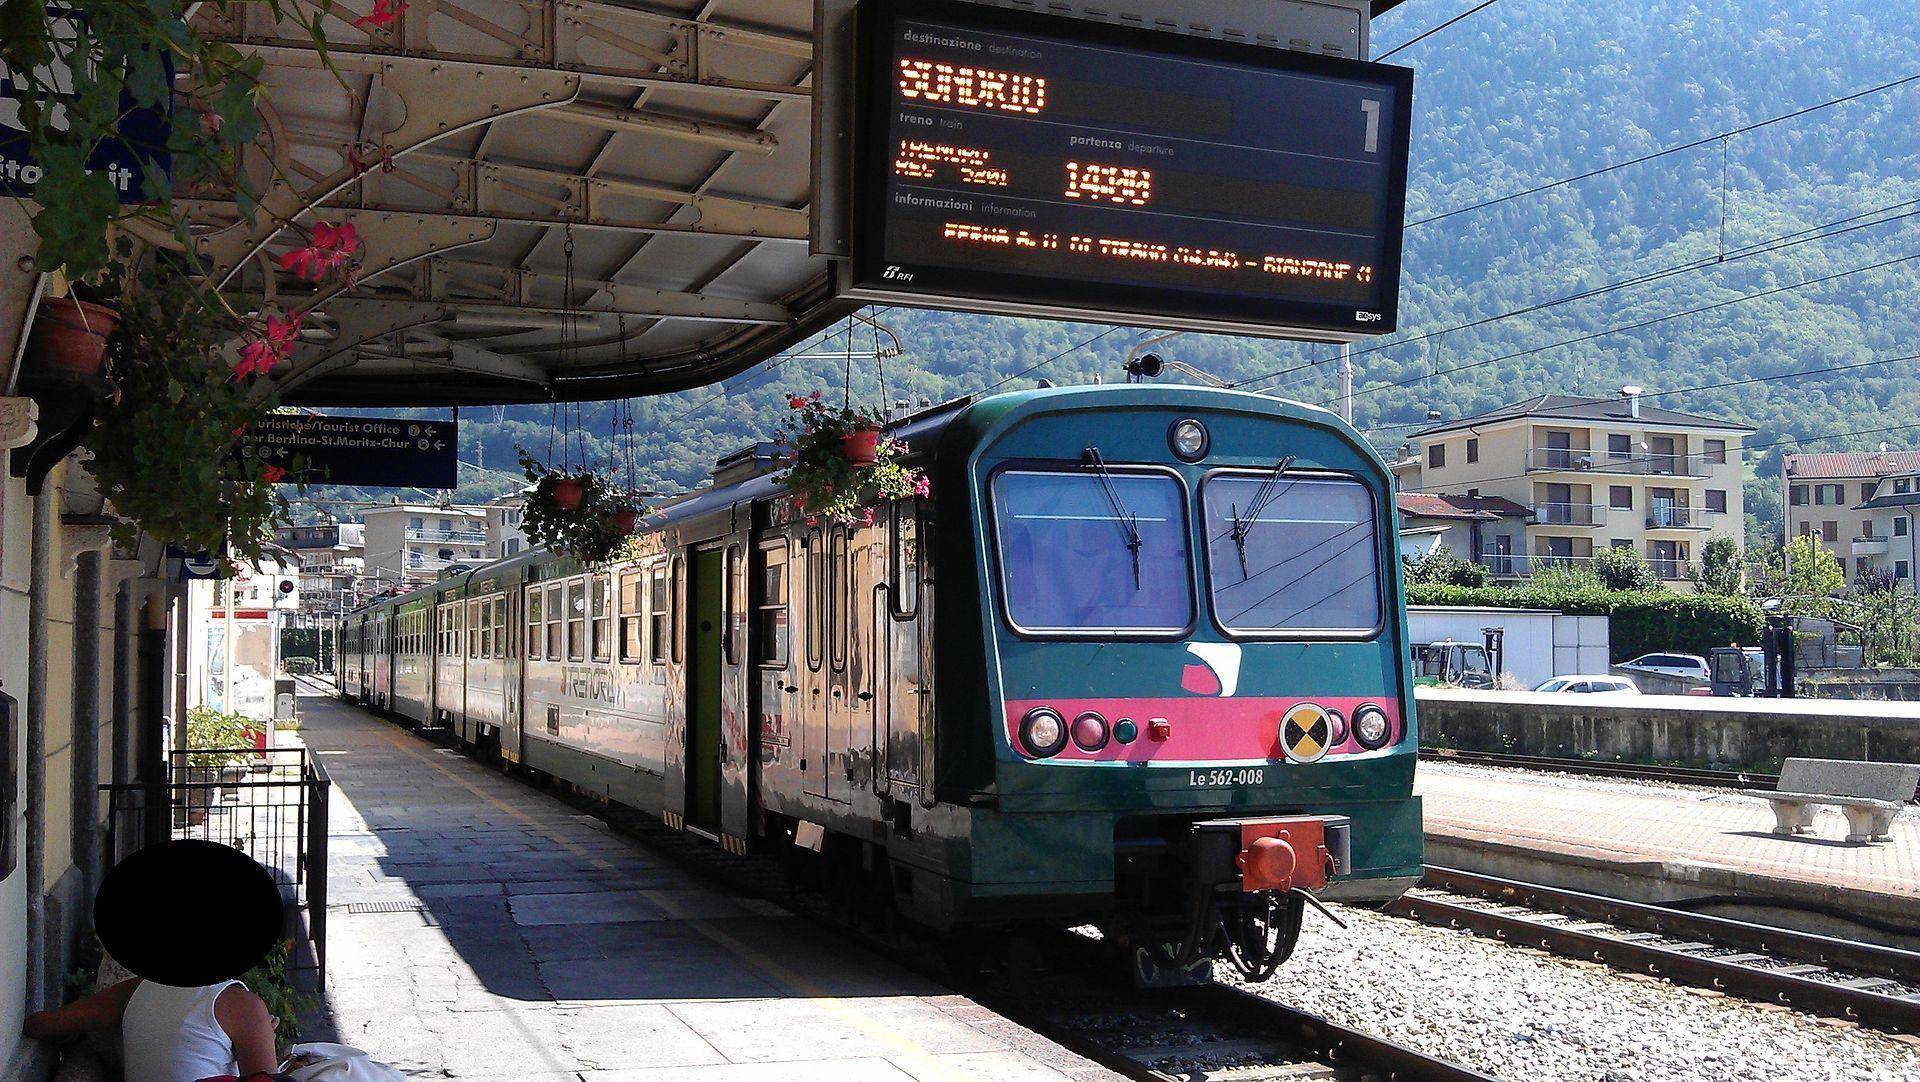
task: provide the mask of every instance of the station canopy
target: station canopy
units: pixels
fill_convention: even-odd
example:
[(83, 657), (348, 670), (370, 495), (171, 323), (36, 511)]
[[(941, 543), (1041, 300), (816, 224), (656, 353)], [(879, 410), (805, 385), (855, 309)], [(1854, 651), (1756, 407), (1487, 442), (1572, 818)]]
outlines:
[[(815, 0), (413, 0), (390, 26), (352, 26), (373, 0), (343, 0), (329, 24), (325, 57), (291, 20), (276, 24), (266, 4), (200, 5), (199, 27), (264, 60), (264, 136), (250, 168), (266, 212), (243, 220), (229, 191), (183, 192), (203, 258), (226, 283), (272, 307), (310, 310), (306, 335), (280, 379), (282, 401), (310, 405), (440, 405), (604, 399), (675, 391), (723, 380), (828, 326), (856, 306), (836, 292), (834, 262), (814, 244)], [(273, 257), (305, 242), (296, 228), (351, 221), (362, 241), (359, 281), (318, 292), (275, 267)]]

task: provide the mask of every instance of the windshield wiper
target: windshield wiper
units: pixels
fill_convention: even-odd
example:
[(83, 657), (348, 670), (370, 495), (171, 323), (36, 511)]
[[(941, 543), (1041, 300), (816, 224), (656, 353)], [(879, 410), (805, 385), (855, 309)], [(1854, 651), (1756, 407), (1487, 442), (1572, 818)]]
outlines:
[(1137, 516), (1125, 507), (1113, 482), (1111, 473), (1097, 447), (1089, 446), (1084, 451), (1084, 462), (1096, 470), (1104, 492), (1113, 509), (1129, 550), (1136, 592), (1141, 589), (1140, 553), (1143, 546), (1143, 540), (1137, 526)]
[(1242, 518), (1236, 505), (1230, 505), (1233, 523), (1229, 534), (1235, 545), (1244, 581), (1248, 576), (1245, 547), (1246, 538), (1264, 510), (1287, 489), (1278, 488), (1277, 483), (1286, 473), (1295, 459), (1294, 455), (1287, 455), (1278, 460), (1262, 481), (1255, 493), (1246, 518)]

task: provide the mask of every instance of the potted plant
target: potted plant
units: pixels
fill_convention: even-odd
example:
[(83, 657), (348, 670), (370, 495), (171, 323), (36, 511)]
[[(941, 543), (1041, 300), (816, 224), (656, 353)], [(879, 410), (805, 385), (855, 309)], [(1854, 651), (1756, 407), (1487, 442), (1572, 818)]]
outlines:
[(601, 565), (619, 560), (629, 552), (632, 537), (646, 511), (637, 494), (617, 487), (598, 473), (549, 469), (521, 447), (518, 454), (523, 473), (532, 484), (526, 491), (522, 528), (531, 542), (557, 555), (570, 557), (588, 565)]
[(120, 318), (116, 309), (73, 295), (43, 298), (38, 305), (25, 354), (30, 362), (45, 368), (91, 376), (99, 372), (105, 357), (108, 340)]
[(179, 783), (184, 785), (183, 807), (184, 825), (197, 826), (204, 822), (211, 807), (222, 798), (221, 786), (239, 780), (242, 766), (253, 754), (254, 722), (242, 714), (217, 710), (203, 705), (189, 708), (186, 718), (185, 747), (188, 751), (182, 762)]
[(930, 481), (920, 469), (901, 464), (908, 446), (884, 435), (882, 422), (870, 412), (849, 407), (835, 409), (825, 405), (818, 393), (789, 397), (790, 416), (775, 440), (786, 447), (792, 464), (776, 478), (792, 489), (794, 509), (812, 525), (824, 519), (850, 525), (871, 525), (874, 520), (873, 502), (928, 494)]

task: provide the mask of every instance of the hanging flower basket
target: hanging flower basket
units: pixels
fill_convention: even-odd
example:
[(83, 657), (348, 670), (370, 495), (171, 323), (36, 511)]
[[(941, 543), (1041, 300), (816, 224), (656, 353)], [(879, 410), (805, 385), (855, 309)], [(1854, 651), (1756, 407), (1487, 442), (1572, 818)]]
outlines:
[(104, 361), (107, 340), (119, 322), (119, 312), (106, 306), (70, 297), (45, 298), (40, 303), (29, 339), (27, 354), (30, 360), (46, 368), (88, 375), (98, 373)]
[(531, 541), (547, 551), (591, 566), (623, 560), (631, 548), (631, 539), (647, 511), (638, 494), (615, 486), (598, 473), (551, 470), (520, 448), (519, 455), (523, 472), (532, 484), (527, 490), (522, 528)]
[(554, 475), (547, 479), (548, 494), (554, 504), (560, 509), (570, 511), (579, 509), (582, 503), (586, 487), (584, 478), (576, 476)]
[(827, 407), (818, 392), (808, 396), (791, 396), (788, 403), (793, 412), (776, 439), (788, 449), (792, 464), (777, 477), (791, 489), (795, 509), (811, 526), (824, 519), (850, 525), (871, 525), (875, 518), (873, 503), (929, 493), (929, 481), (920, 469), (902, 465), (898, 460), (909, 451), (906, 445), (885, 436), (879, 418), (862, 410)]

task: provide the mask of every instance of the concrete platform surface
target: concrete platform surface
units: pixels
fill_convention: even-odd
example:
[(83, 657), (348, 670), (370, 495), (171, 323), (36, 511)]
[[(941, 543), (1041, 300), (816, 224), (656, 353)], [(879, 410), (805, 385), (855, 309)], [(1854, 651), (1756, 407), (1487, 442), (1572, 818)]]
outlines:
[(765, 902), (733, 895), (608, 830), (605, 824), (537, 791), (330, 698), (306, 695), (300, 700), (301, 738), (334, 777), (329, 833), (328, 988), (323, 1007), (335, 1036), (416, 1077), (593, 1082), (790, 1082), (893, 1082), (976, 1079), (1016, 1082), (1117, 1077), (1089, 1061)]
[(1526, 870), (1551, 864), (1588, 873), (1561, 877), (1559, 884), (1608, 893), (1605, 877), (1645, 880), (1637, 893), (1662, 901), (1722, 893), (1771, 897), (1811, 906), (1833, 907), (1908, 927), (1920, 927), (1920, 817), (1905, 811), (1894, 822), (1891, 843), (1847, 845), (1845, 820), (1835, 809), (1820, 809), (1812, 836), (1785, 837), (1770, 833), (1775, 817), (1761, 794), (1569, 777), (1447, 763), (1421, 762), (1415, 788), (1423, 797), (1429, 862), (1526, 880), (1546, 881)]

